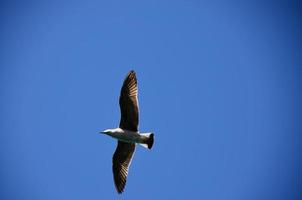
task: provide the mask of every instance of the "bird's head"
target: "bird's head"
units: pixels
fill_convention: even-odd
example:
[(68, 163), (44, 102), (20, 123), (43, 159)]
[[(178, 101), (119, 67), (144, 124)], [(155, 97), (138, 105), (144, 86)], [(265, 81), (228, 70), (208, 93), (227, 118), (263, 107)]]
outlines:
[(107, 129), (100, 132), (100, 133), (108, 135), (113, 132), (112, 129)]

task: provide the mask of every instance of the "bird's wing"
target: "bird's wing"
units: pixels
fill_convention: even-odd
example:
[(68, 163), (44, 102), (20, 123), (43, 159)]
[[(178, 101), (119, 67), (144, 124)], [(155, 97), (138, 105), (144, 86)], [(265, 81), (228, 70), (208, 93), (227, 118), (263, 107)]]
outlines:
[(135, 144), (134, 144), (118, 141), (118, 145), (115, 152), (113, 156), (113, 173), (115, 186), (118, 193), (122, 193), (126, 184), (127, 177), (128, 171), (135, 149)]
[(138, 97), (137, 99), (138, 93), (138, 89), (136, 75), (134, 71), (132, 69), (127, 75), (124, 81), (121, 91), (119, 101), (121, 113), (120, 128), (132, 131), (138, 131), (139, 114), (138, 103)]

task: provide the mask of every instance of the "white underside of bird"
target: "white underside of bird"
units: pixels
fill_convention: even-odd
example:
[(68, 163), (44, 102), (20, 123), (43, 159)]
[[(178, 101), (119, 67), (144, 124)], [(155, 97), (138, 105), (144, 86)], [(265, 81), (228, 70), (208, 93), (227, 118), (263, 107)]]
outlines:
[(136, 143), (146, 148), (151, 149), (151, 148), (153, 144), (153, 133), (151, 132), (141, 133), (133, 131), (123, 129), (119, 128), (114, 128), (116, 129), (108, 129), (101, 132), (102, 133), (110, 136), (120, 141), (126, 142), (129, 143)]

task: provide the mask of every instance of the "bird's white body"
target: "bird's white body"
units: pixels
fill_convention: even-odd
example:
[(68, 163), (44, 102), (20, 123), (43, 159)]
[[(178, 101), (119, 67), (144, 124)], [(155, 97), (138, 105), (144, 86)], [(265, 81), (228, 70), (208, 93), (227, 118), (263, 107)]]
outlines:
[(136, 143), (140, 144), (145, 147), (147, 147), (145, 144), (148, 142), (149, 138), (152, 133), (140, 133), (123, 129), (119, 128), (114, 128), (116, 129), (108, 129), (102, 132), (103, 133), (112, 137), (120, 141), (126, 142), (129, 143)]

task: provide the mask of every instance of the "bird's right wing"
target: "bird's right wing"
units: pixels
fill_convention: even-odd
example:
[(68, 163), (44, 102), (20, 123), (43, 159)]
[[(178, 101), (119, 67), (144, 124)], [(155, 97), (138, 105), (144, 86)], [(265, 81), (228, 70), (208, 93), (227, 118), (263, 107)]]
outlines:
[(115, 186), (118, 193), (122, 193), (126, 184), (129, 166), (130, 166), (131, 162), (135, 149), (135, 144), (134, 144), (118, 141), (118, 145), (115, 152), (113, 156), (113, 173)]
[(120, 128), (132, 131), (138, 131), (139, 116), (138, 101), (138, 97), (137, 99), (138, 93), (138, 89), (136, 75), (134, 71), (132, 69), (127, 75), (124, 81), (121, 91), (119, 101), (121, 113)]

